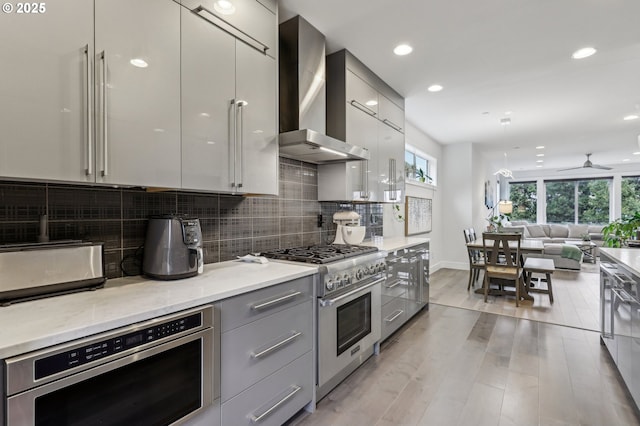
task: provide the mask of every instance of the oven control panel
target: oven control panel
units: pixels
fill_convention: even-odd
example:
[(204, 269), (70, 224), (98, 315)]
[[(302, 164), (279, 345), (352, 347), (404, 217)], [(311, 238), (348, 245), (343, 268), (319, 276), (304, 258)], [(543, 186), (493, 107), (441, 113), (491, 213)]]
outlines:
[(386, 271), (386, 264), (384, 259), (373, 262), (360, 265), (341, 271), (324, 275), (324, 285), (325, 293), (330, 293), (353, 286), (373, 275)]
[(35, 379), (37, 380), (112, 355), (137, 347), (200, 327), (203, 323), (201, 313), (196, 313), (191, 315), (144, 328), (124, 334), (97, 341), (52, 355), (35, 360), (34, 365)]

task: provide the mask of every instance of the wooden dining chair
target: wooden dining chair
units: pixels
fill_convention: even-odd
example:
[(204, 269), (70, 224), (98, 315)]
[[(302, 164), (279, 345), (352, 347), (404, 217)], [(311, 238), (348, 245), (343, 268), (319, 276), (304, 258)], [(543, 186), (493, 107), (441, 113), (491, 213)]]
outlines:
[[(485, 266), (482, 254), (480, 250), (472, 248), (467, 247), (467, 251), (469, 263), (469, 277), (467, 290), (469, 291), (472, 285), (477, 282), (480, 274), (480, 271), (484, 271)], [(466, 244), (475, 241), (475, 237), (473, 233), (473, 228), (463, 229)]]
[(520, 263), (520, 252), (521, 238), (520, 234), (506, 233), (483, 233), (484, 266), (484, 301), (487, 302), (490, 284), (492, 279), (500, 280), (499, 283), (512, 282), (515, 288), (516, 306), (519, 306), (520, 295), (520, 291), (523, 285), (522, 266)]

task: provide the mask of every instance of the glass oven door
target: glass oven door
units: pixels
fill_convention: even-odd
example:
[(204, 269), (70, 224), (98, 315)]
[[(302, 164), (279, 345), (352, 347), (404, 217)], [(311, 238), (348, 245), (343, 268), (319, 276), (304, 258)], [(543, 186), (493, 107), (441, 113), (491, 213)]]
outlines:
[(372, 294), (369, 292), (337, 308), (337, 352), (336, 356), (340, 355), (351, 347), (355, 343), (362, 339), (371, 332), (371, 304)]
[(212, 403), (212, 398), (213, 332), (209, 329), (156, 346), (12, 396), (7, 399), (7, 410), (8, 426), (29, 424), (37, 426), (54, 425), (159, 425), (179, 424)]

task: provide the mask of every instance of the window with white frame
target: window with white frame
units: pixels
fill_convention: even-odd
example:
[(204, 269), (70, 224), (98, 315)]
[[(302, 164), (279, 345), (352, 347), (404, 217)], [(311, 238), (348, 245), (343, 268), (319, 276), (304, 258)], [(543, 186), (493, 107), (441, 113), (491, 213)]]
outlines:
[(433, 158), (415, 149), (407, 149), (405, 152), (405, 180), (421, 182), (436, 185), (436, 160)]

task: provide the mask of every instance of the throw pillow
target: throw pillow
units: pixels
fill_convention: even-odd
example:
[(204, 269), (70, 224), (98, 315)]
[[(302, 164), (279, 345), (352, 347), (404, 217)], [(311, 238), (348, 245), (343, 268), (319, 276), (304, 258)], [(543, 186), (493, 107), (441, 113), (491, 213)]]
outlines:
[(541, 225), (528, 225), (526, 228), (531, 238), (542, 238), (546, 237), (546, 235)]
[(569, 231), (567, 225), (551, 224), (550, 225), (550, 237), (553, 238), (567, 238), (569, 235)]
[(571, 239), (582, 239), (583, 235), (588, 234), (588, 231), (589, 225), (573, 224), (568, 224), (568, 237)]
[(603, 230), (604, 225), (588, 225), (588, 233), (602, 233), (602, 228)]

